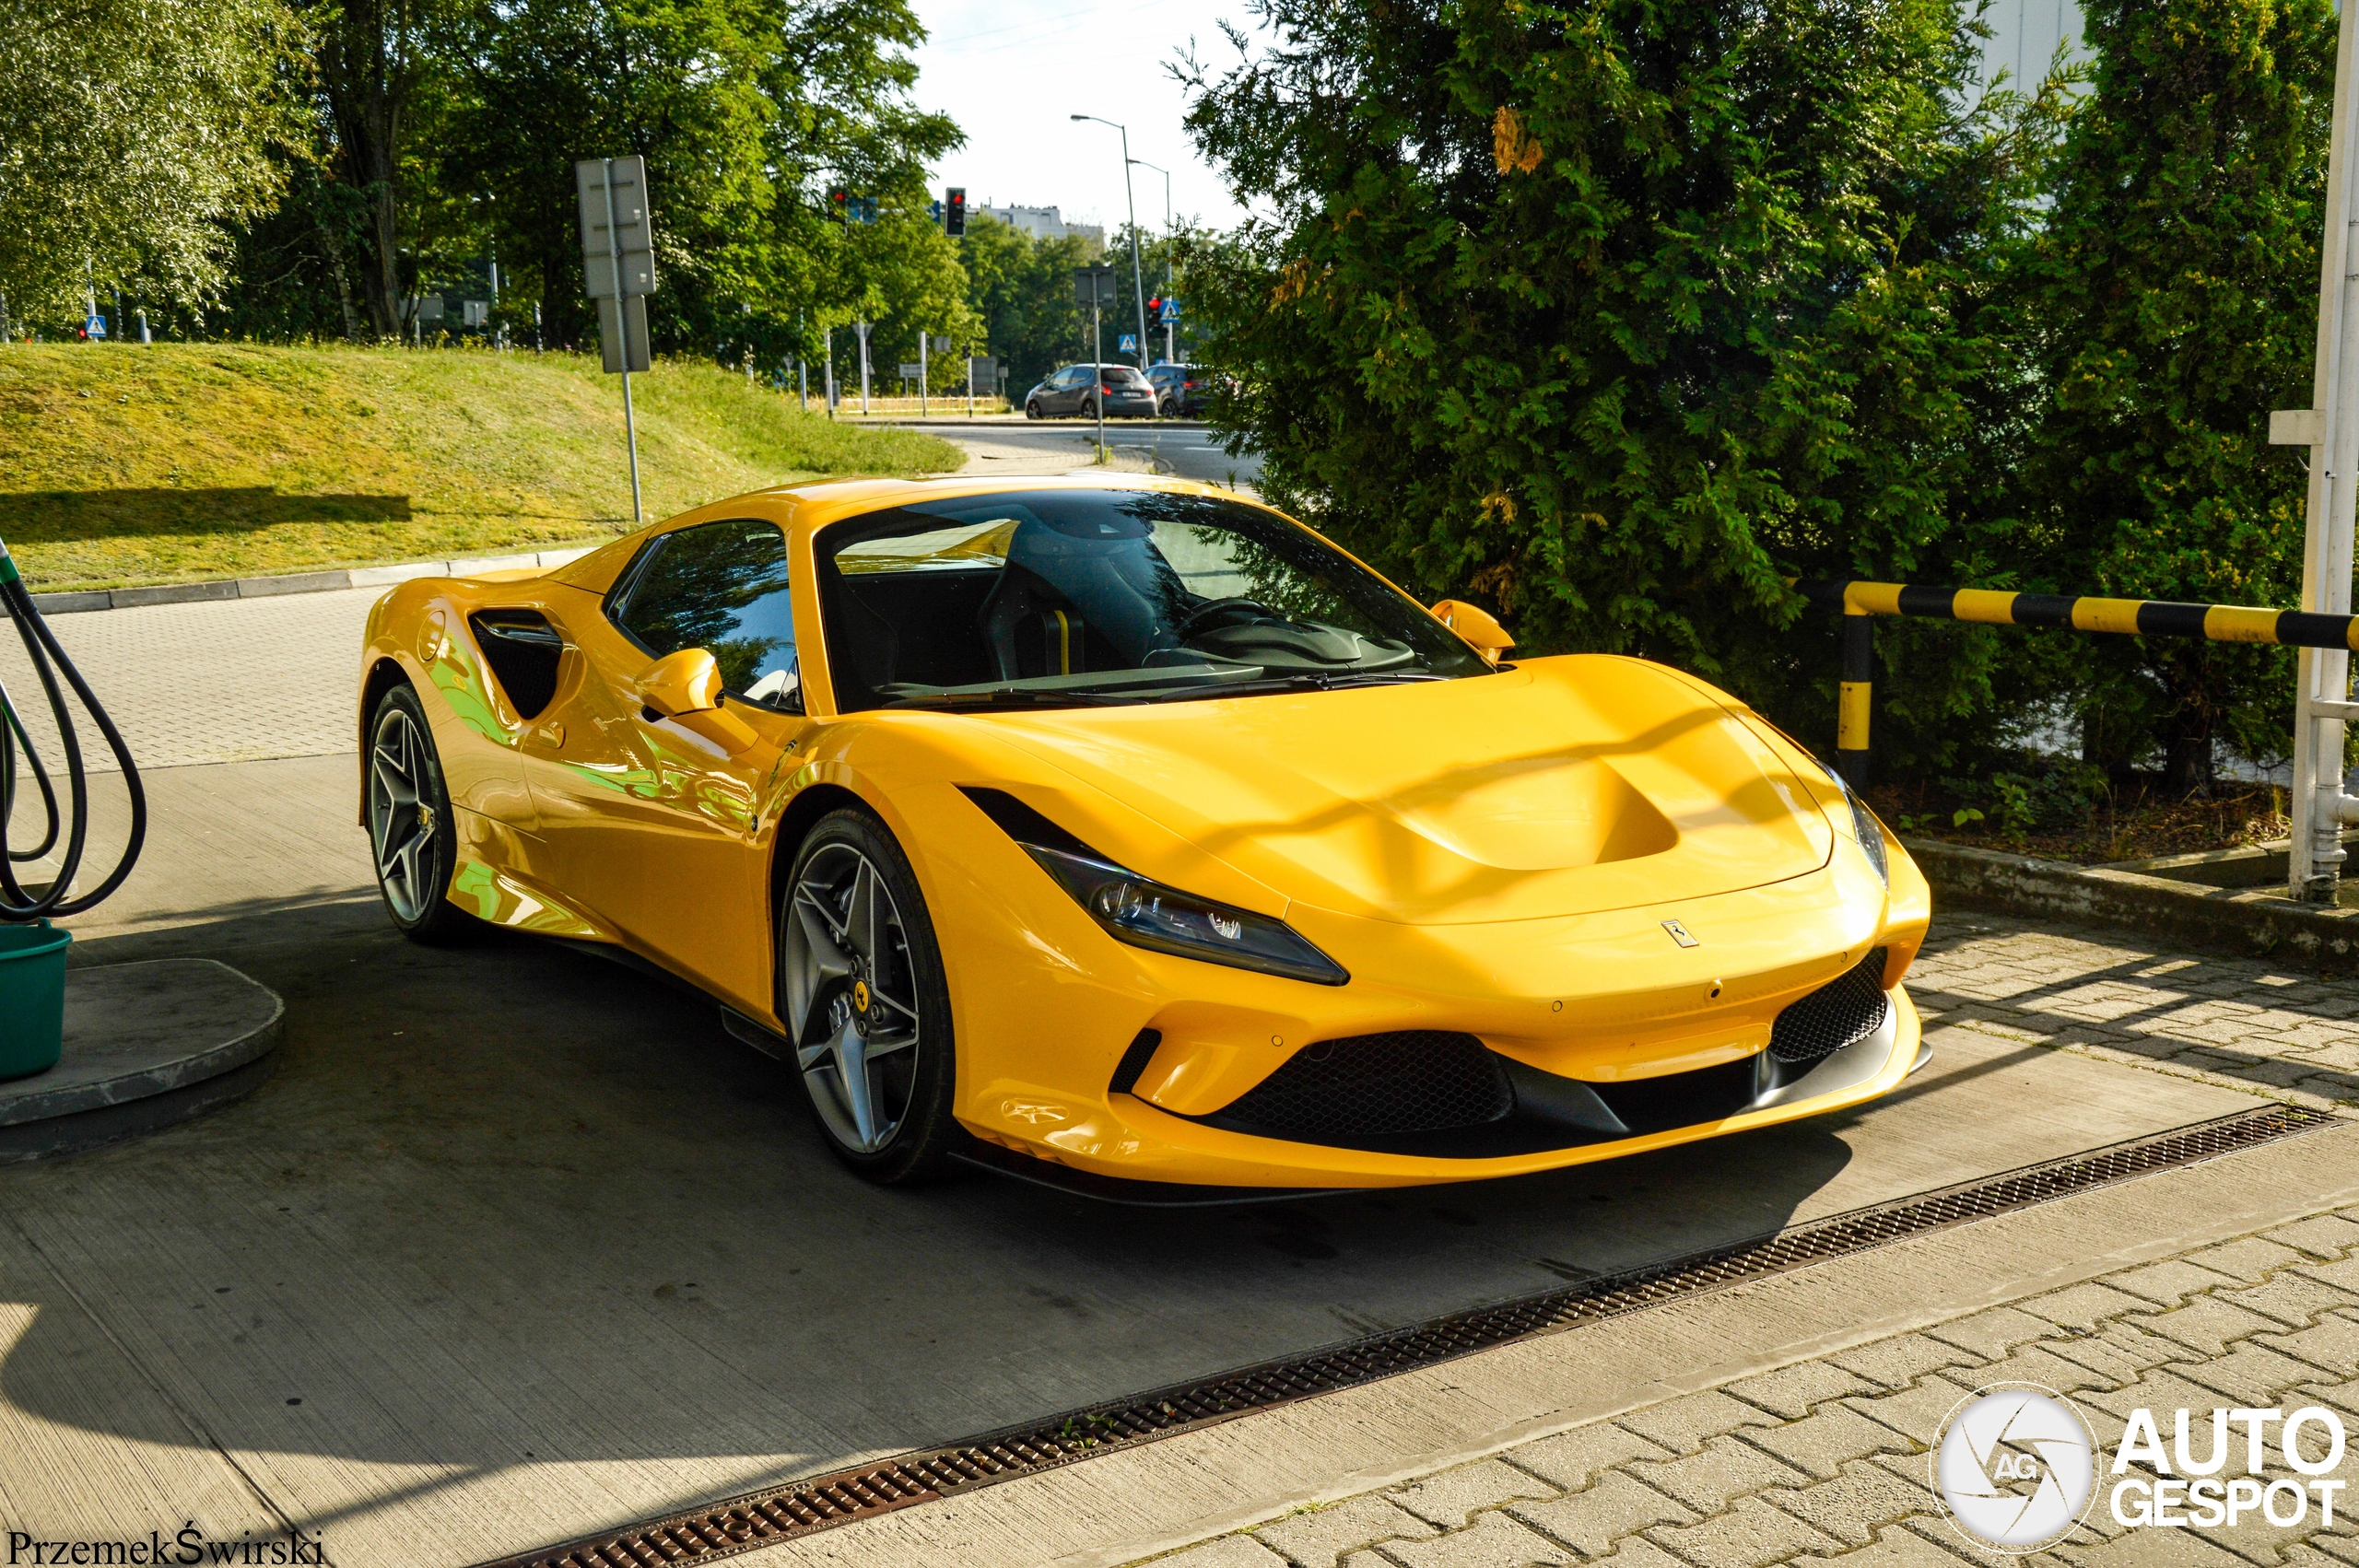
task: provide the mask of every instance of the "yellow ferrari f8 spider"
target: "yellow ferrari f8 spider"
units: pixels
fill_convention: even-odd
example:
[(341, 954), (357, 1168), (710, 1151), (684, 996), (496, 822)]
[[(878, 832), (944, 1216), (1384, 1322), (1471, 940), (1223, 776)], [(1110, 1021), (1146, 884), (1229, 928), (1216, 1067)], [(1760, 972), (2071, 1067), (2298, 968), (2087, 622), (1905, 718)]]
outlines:
[(959, 1157), (1086, 1190), (1166, 1199), (1465, 1180), (1537, 1171), (1813, 1115), (1885, 1094), (1921, 1063), (1919, 1022), (1901, 982), (1929, 920), (1926, 882), (1839, 779), (1737, 700), (1669, 667), (1620, 656), (1503, 659), (1511, 642), (1479, 608), (1447, 602), (1428, 610), (1306, 527), (1226, 492), (1180, 482), (1030, 480), (832, 483), (743, 496), (650, 527), (554, 570), (406, 581), (371, 612), (360, 679), (362, 817), (393, 923), (427, 942), (484, 921), (592, 944), (669, 972), (714, 998), (731, 1032), (791, 1064), (834, 1152), (874, 1180), (908, 1181)]

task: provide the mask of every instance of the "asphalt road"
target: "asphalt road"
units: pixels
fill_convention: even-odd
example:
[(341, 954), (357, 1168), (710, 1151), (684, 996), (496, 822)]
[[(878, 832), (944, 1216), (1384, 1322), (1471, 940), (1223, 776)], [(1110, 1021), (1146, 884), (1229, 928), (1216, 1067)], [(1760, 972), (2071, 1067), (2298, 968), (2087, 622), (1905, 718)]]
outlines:
[[(969, 455), (968, 472), (1020, 473), (1066, 473), (1091, 465), (1095, 456), (1095, 424), (1081, 420), (979, 424), (969, 427), (956, 420), (926, 421), (923, 429), (965, 447)], [(1250, 452), (1228, 454), (1216, 433), (1196, 423), (1159, 423), (1122, 420), (1107, 423), (1107, 440), (1121, 467), (1152, 470), (1208, 483), (1250, 488), (1258, 483), (1262, 468), (1258, 456)]]

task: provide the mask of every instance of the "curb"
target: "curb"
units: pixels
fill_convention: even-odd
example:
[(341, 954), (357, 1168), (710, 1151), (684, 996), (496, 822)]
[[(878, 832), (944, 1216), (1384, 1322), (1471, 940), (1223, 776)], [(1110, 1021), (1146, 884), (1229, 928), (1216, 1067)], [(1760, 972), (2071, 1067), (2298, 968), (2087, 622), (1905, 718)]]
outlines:
[(33, 603), (44, 616), (175, 603), (276, 597), (283, 595), (393, 585), (420, 577), (441, 576), (460, 577), (502, 569), (546, 569), (576, 560), (599, 545), (579, 547), (503, 556), (430, 561), (233, 579), (217, 579), (147, 587), (30, 594)]
[(2359, 967), (2359, 908), (2298, 904), (2278, 892), (2259, 888), (2213, 886), (2109, 867), (2086, 867), (2004, 852), (1917, 839), (1901, 840), (1940, 897), (1966, 908), (2117, 926), (2201, 947), (2340, 969)]

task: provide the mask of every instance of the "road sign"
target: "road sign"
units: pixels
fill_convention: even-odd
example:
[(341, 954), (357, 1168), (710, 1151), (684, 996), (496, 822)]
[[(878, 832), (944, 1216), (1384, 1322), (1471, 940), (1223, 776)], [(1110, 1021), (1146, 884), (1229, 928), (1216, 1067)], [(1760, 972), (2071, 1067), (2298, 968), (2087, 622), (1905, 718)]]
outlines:
[(1118, 338), (1118, 352), (1124, 354), (1135, 354), (1138, 350), (1138, 340), (1135, 334), (1124, 333)]
[(1157, 317), (1159, 322), (1169, 323), (1178, 322), (1180, 318), (1180, 301), (1176, 296), (1165, 296), (1159, 300)]
[(629, 158), (584, 159), (576, 162), (578, 205), (587, 293), (598, 304), (603, 368), (621, 377), (635, 521), (644, 521), (629, 373), (651, 366), (644, 298), (655, 289), (651, 215), (642, 158)]
[(622, 158), (580, 160), (576, 167), (586, 291), (592, 298), (603, 299), (652, 294), (656, 286), (643, 158), (635, 156)]
[(1074, 269), (1076, 298), (1083, 307), (1110, 308), (1115, 302), (1114, 270), (1109, 264), (1099, 263)]
[(931, 335), (931, 352), (938, 354), (947, 354), (952, 352), (954, 347), (953, 340), (947, 335)]
[(90, 339), (102, 340), (109, 334), (105, 316), (93, 313), (87, 318), (84, 326), (85, 335)]
[[(603, 368), (604, 373), (646, 372), (651, 368), (645, 296), (635, 295), (620, 301), (606, 298), (596, 301), (599, 314)], [(628, 346), (628, 365), (623, 357)]]
[(898, 366), (898, 374), (901, 379), (914, 380), (921, 378), (924, 373), (924, 367), (917, 362), (901, 362)]

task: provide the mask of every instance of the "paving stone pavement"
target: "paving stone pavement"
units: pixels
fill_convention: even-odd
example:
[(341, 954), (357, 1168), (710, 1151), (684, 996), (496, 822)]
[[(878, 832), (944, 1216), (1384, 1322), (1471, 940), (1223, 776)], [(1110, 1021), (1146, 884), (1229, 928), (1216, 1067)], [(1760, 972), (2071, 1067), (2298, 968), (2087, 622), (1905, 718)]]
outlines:
[[(387, 590), (365, 588), (256, 599), (198, 602), (56, 615), (47, 623), (111, 715), (142, 768), (348, 753), (358, 749), (354, 714), (362, 635), (369, 609)], [(0, 676), (46, 760), (59, 755), (47, 706), (13, 626), (0, 626)], [(112, 771), (113, 763), (76, 704), (71, 708), (92, 769)]]
[[(2036, 1382), (2073, 1399), (2108, 1449), (2134, 1408), (2158, 1410), (2166, 1445), (2179, 1407), (2194, 1410), (2196, 1455), (2205, 1454), (2212, 1408), (2329, 1409), (2359, 1433), (2359, 1208), (2319, 1216), (1683, 1398), (1529, 1443), (1481, 1460), (1152, 1559), (1156, 1568), (1518, 1568), (1604, 1561), (1632, 1568), (1735, 1568), (1830, 1558), (1866, 1566), (2006, 1562), (1969, 1543), (1949, 1522), (1931, 1485), (1929, 1443), (1950, 1410), (1981, 1386)], [(2328, 1526), (2313, 1503), (2299, 1524), (2283, 1528), (2249, 1515), (2236, 1527), (2200, 1531), (2128, 1528), (2108, 1509), (2110, 1454), (2101, 1454), (2095, 1500), (2083, 1524), (2055, 1547), (2013, 1561), (2082, 1568), (2210, 1562), (2328, 1568), (2359, 1562), (2359, 1533), (2340, 1505)], [(2271, 1440), (2261, 1481), (2306, 1480), (2285, 1467)], [(2359, 1471), (2359, 1442), (2333, 1476)], [(2303, 1444), (2309, 1463), (2323, 1461), (2322, 1441)]]
[(2175, 950), (2138, 935), (1961, 911), (1940, 918), (1907, 984), (1929, 1024), (1968, 1028), (2036, 1047), (2060, 1048), (2199, 1079), (2318, 1108), (2359, 1107), (2359, 984), (2252, 959)]
[[(1607, 1562), (1626, 1568), (1733, 1568), (1828, 1558), (1876, 1568), (2011, 1561), (1971, 1545), (1950, 1523), (1931, 1488), (1929, 1443), (1952, 1408), (1980, 1386), (2033, 1382), (2067, 1393), (2109, 1446), (2133, 1408), (2162, 1410), (2192, 1410), (2201, 1454), (2212, 1408), (2332, 1409), (2353, 1433), (2350, 1455), (2334, 1475), (2359, 1481), (2359, 1209), (2332, 1212), (1577, 1428), (1480, 1460), (1153, 1559), (1156, 1568), (1503, 1568)], [(1964, 1027), (2318, 1106), (2359, 1106), (2359, 987), (2256, 960), (2172, 951), (2130, 934), (1963, 912), (1941, 919), (1908, 981), (1930, 1028)], [(2095, 1568), (2188, 1564), (2359, 1565), (2359, 1533), (2340, 1505), (2327, 1527), (2314, 1507), (2292, 1528), (2248, 1517), (2232, 1530), (2135, 1529), (2117, 1524), (2107, 1510), (2109, 1457), (2101, 1457), (2097, 1499), (2083, 1525), (2053, 1549), (2012, 1561)], [(2294, 1479), (2272, 1446), (2266, 1480)]]

